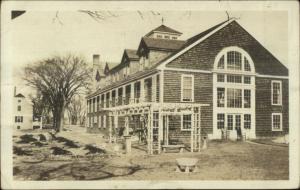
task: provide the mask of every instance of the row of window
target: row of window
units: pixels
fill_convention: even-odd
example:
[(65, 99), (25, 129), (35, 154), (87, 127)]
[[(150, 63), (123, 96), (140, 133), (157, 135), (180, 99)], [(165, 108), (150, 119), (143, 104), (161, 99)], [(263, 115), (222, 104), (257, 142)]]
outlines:
[[(228, 114), (227, 117), (227, 130), (231, 130), (242, 127), (241, 126), (241, 115)], [(217, 114), (217, 129), (224, 129), (225, 127), (225, 114), (223, 113), (219, 113), (221, 114)], [(244, 114), (244, 129), (251, 129), (251, 114)]]
[(251, 77), (249, 76), (233, 75), (218, 74), (217, 77), (217, 82), (223, 82), (227, 81), (229, 83), (238, 83), (251, 84)]
[(170, 37), (169, 35), (163, 35), (157, 34), (157, 38), (162, 39), (162, 38), (166, 39), (170, 39), (170, 38), (174, 40), (175, 40), (178, 38), (174, 36)]
[[(243, 89), (223, 88), (217, 88), (217, 107), (225, 107), (225, 98), (227, 101), (227, 107), (230, 108), (250, 108), (251, 106), (251, 91), (250, 89), (246, 89), (242, 90)], [(227, 93), (224, 92), (227, 91)]]
[[(227, 114), (227, 130), (231, 130), (241, 127), (241, 115), (237, 114)], [(272, 130), (275, 131), (281, 131), (282, 129), (282, 114), (280, 113), (273, 113), (272, 116)], [(224, 129), (225, 127), (225, 115), (224, 113), (220, 113), (218, 114), (217, 115), (217, 129)], [(244, 114), (244, 129), (251, 129), (251, 114)]]

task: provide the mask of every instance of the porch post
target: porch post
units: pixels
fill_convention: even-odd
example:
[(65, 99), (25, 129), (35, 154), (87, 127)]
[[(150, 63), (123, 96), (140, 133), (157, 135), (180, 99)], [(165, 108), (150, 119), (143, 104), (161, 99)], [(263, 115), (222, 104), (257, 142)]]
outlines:
[(122, 88), (122, 98), (121, 105), (125, 105), (126, 93), (126, 86), (125, 84)]
[(107, 116), (109, 117), (109, 143), (111, 143), (112, 139), (112, 116), (111, 115)]
[(198, 152), (202, 151), (201, 150), (201, 108), (199, 105), (198, 112), (199, 112), (198, 115), (198, 127), (197, 125), (199, 132), (199, 138), (198, 136), (199, 140), (199, 143)]
[(194, 150), (194, 136), (195, 132), (194, 125), (194, 114), (192, 111), (191, 118), (191, 152), (195, 151)]
[(128, 122), (128, 116), (125, 116), (125, 135), (129, 135), (129, 122), (128, 124), (129, 120)]
[(144, 79), (141, 79), (140, 82), (140, 101), (138, 102), (144, 102), (145, 98), (145, 91), (144, 87), (145, 89), (144, 83)]
[(134, 83), (131, 83), (130, 86), (131, 87), (130, 94), (130, 103), (134, 103), (135, 102), (134, 99)]

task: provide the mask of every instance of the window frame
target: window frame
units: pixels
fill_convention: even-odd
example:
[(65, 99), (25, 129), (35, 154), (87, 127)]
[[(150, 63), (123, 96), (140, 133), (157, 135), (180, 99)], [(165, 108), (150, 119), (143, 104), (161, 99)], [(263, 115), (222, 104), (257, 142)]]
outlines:
[[(271, 123), (273, 124), (271, 125), (272, 129), (272, 131), (282, 131), (283, 130), (282, 125), (282, 113), (272, 113), (271, 121), (272, 119)], [(280, 128), (279, 129), (275, 129), (274, 126), (273, 117), (276, 116), (280, 116)]]
[[(181, 117), (181, 131), (191, 131), (192, 127), (192, 122), (193, 118), (192, 120), (192, 114), (182, 114)], [(187, 129), (183, 128), (184, 124), (183, 126), (184, 122), (184, 116), (190, 116), (191, 120), (190, 121), (190, 128)]]
[[(182, 74), (181, 77), (181, 102), (194, 102), (194, 75)], [(191, 99), (190, 101), (182, 99), (184, 98), (183, 95), (184, 87), (183, 82), (184, 84), (184, 78), (186, 77), (190, 77), (192, 81), (191, 88), (191, 92), (192, 90), (191, 95)]]
[[(282, 81), (280, 80), (272, 80), (271, 83), (271, 105), (275, 105), (281, 106), (282, 104)], [(279, 97), (279, 101), (276, 105), (274, 102), (274, 101), (273, 97), (274, 99), (273, 94), (273, 84), (275, 83), (279, 83), (280, 89)]]

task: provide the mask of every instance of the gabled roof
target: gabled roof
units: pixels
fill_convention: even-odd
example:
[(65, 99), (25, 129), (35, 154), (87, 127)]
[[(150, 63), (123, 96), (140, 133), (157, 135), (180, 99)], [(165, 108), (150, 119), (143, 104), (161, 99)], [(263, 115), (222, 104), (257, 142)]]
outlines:
[(16, 95), (15, 96), (15, 97), (24, 98), (26, 97), (22, 94), (20, 93)]
[(124, 51), (124, 55), (125, 53), (129, 59), (132, 60), (138, 60), (139, 58), (139, 56), (137, 54), (137, 50), (129, 49), (125, 49)]
[(162, 32), (174, 34), (178, 34), (178, 35), (182, 34), (182, 33), (173, 29), (162, 24), (162, 25), (154, 29), (145, 35), (147, 37), (151, 35), (152, 33), (157, 32)]
[(149, 49), (159, 50), (170, 51), (175, 51), (181, 48), (185, 43), (185, 41), (177, 40), (173, 40), (163, 39), (153, 38), (143, 37), (139, 46), (138, 51), (139, 52), (141, 47), (144, 46)]
[[(259, 48), (264, 52), (257, 57), (258, 58), (254, 58), (256, 70), (259, 74), (263, 74), (267, 70), (271, 70), (275, 69), (277, 73), (270, 73), (277, 76), (281, 76), (288, 75), (287, 68), (274, 56), (267, 50), (252, 36), (244, 29), (234, 20), (228, 20), (218, 24), (192, 37), (185, 41), (174, 40), (156, 39), (144, 37), (141, 41), (140, 45), (141, 47), (142, 42), (149, 47), (154, 48), (159, 48), (163, 49), (163, 48), (175, 50), (171, 54), (150, 68), (144, 71), (136, 73), (128, 78), (118, 82), (105, 87), (105, 88), (98, 91), (88, 96), (88, 97), (98, 93), (122, 84), (126, 84), (128, 82), (142, 77), (149, 74), (156, 72), (159, 68), (158, 66), (166, 64), (172, 61), (182, 54), (203, 41), (209, 38), (219, 31), (227, 26), (231, 23), (237, 24), (241, 28), (250, 36), (252, 37), (252, 43), (249, 48), (246, 49), (250, 55), (257, 56), (255, 55), (260, 53), (256, 50)], [(259, 71), (260, 70), (263, 72), (259, 73)]]

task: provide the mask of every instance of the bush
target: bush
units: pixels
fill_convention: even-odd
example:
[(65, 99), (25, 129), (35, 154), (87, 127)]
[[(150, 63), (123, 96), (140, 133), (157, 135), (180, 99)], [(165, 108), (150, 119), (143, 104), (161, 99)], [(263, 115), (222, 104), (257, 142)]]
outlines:
[(63, 137), (56, 137), (55, 141), (56, 140), (59, 142), (64, 142), (64, 145), (69, 147), (70, 148), (79, 148), (79, 145), (78, 145), (73, 141)]
[(16, 143), (22, 144), (29, 143), (37, 141), (37, 139), (33, 138), (33, 135), (26, 134), (21, 136), (20, 137), (21, 140)]
[(33, 154), (31, 152), (33, 151), (27, 150), (23, 150), (22, 148), (15, 146), (13, 146), (13, 154), (15, 154), (19, 156), (23, 156), (24, 155), (29, 156)]
[(57, 155), (71, 155), (73, 154), (69, 151), (59, 147), (52, 147), (51, 150), (52, 150), (52, 154)]
[(107, 152), (103, 149), (101, 149), (90, 144), (89, 144), (85, 146), (84, 150), (88, 150), (89, 152), (86, 153), (86, 155), (91, 154), (103, 154)]

